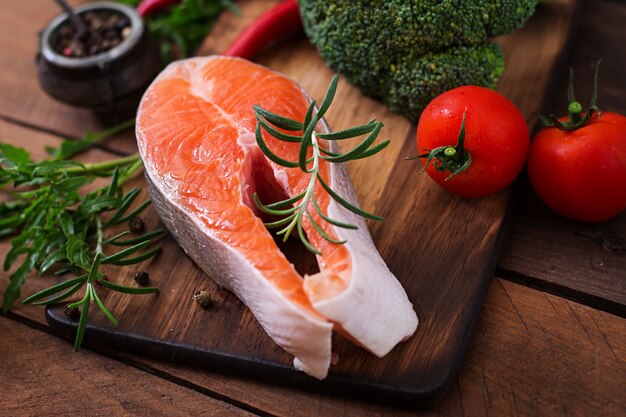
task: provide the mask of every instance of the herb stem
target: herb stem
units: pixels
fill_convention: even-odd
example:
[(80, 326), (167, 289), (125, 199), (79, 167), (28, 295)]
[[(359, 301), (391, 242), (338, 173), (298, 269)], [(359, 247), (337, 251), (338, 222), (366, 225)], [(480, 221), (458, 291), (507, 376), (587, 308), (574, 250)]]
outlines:
[(131, 165), (128, 168), (122, 176), (120, 177), (119, 182), (120, 185), (124, 184), (127, 180), (131, 178), (136, 172), (139, 169), (143, 166), (143, 162), (141, 158), (137, 155), (135, 155), (137, 158), (135, 162)]
[(103, 244), (103, 230), (102, 223), (100, 215), (96, 215), (95, 217), (96, 223), (96, 237), (97, 235), (96, 243), (96, 247), (95, 252), (103, 255), (102, 242)]
[(59, 173), (65, 172), (70, 175), (96, 173), (105, 171), (109, 171), (117, 167), (133, 166), (141, 162), (140, 155), (136, 154), (131, 156), (121, 158), (97, 163), (89, 163), (79, 166), (69, 167), (59, 171)]

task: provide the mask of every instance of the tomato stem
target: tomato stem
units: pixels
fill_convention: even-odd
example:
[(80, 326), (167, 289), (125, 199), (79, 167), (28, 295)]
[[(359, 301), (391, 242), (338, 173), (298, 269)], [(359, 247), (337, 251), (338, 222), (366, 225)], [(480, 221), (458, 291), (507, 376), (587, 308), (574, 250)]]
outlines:
[(570, 123), (575, 124), (576, 124), (582, 121), (582, 110), (583, 110), (582, 106), (579, 102), (575, 101), (569, 103), (568, 109), (570, 122)]
[(456, 149), (453, 147), (446, 147), (448, 148), (444, 149), (444, 154), (447, 156), (454, 156), (456, 153)]
[(594, 77), (593, 90), (590, 105), (584, 112), (583, 107), (575, 98), (574, 89), (574, 76), (572, 68), (570, 68), (570, 73), (567, 94), (569, 104), (568, 105), (569, 121), (560, 122), (555, 115), (551, 115), (547, 118), (541, 115), (537, 115), (544, 127), (554, 127), (564, 131), (574, 131), (586, 125), (596, 113), (601, 117), (601, 111), (596, 104), (597, 96), (597, 83), (599, 70), (600, 60), (596, 64)]
[(466, 113), (464, 111), (461, 125), (457, 139), (457, 144), (453, 146), (446, 145), (430, 150), (425, 154), (419, 156), (419, 158), (426, 158), (426, 162), (420, 174), (424, 171), (431, 161), (433, 161), (433, 165), (438, 171), (442, 172), (447, 171), (451, 173), (445, 180), (445, 182), (468, 169), (471, 163), (471, 156), (464, 146), (465, 135), (466, 131)]

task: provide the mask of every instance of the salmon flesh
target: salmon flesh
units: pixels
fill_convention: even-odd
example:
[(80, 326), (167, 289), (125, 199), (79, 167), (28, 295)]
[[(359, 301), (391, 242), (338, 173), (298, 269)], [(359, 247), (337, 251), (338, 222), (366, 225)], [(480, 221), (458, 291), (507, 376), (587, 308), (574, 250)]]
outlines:
[[(253, 200), (256, 192), (266, 204), (298, 195), (306, 189), (311, 176), (297, 168), (285, 168), (269, 160), (258, 147), (255, 138), (256, 120), (253, 105), (302, 122), (310, 102), (308, 95), (295, 82), (280, 74), (242, 59), (213, 56), (173, 62), (155, 79), (144, 95), (137, 114), (136, 134), (149, 188), (156, 208), (164, 223), (187, 254), (222, 287), (234, 292), (250, 310), (270, 337), (294, 357), (294, 367), (320, 379), (326, 378), (331, 360), (331, 336), (334, 329), (377, 356), (382, 356), (415, 332), (418, 320), (404, 289), (387, 267), (377, 251), (363, 219), (337, 203), (318, 183), (313, 191), (321, 211), (331, 218), (358, 226), (357, 230), (336, 227), (325, 221), (311, 208), (314, 219), (332, 239), (347, 240), (343, 245), (325, 240), (305, 217), (303, 227), (311, 244), (322, 252), (317, 257), (320, 273), (301, 276), (278, 247), (266, 228)], [(319, 173), (331, 188), (356, 206), (357, 202), (346, 166), (320, 160)], [(264, 139), (272, 151), (284, 159), (297, 160), (300, 144), (278, 140), (264, 133)], [(321, 146), (338, 153), (335, 142), (320, 139)], [(330, 132), (323, 119), (318, 126), (320, 134)]]

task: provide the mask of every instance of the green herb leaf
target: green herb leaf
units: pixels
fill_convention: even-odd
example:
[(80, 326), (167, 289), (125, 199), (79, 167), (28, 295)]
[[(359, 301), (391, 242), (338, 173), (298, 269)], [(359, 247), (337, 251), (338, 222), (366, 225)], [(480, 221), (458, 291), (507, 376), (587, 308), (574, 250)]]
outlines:
[(17, 167), (31, 163), (30, 155), (25, 149), (13, 146), (9, 144), (5, 143), (0, 143), (0, 163), (5, 163), (10, 162), (10, 166)]
[(20, 296), (20, 289), (24, 282), (27, 275), (35, 266), (35, 257), (32, 255), (28, 255), (18, 269), (10, 276), (9, 283), (4, 293), (3, 306), (3, 311), (5, 315), (11, 306)]
[(81, 140), (74, 140), (68, 139), (64, 140), (58, 148), (50, 147), (46, 147), (46, 150), (50, 156), (56, 159), (67, 159), (85, 151), (92, 147), (94, 144), (99, 142), (135, 125), (135, 120), (132, 119), (121, 123), (103, 131), (92, 133), (87, 133)]
[(87, 290), (85, 296), (81, 302), (70, 305), (70, 308), (82, 306), (82, 309), (75, 339), (73, 350), (77, 351), (79, 350), (83, 340), (86, 328), (89, 308), (90, 303), (89, 300), (89, 291), (92, 286), (88, 285)]
[[(93, 286), (94, 281), (102, 279), (101, 260), (116, 265), (139, 262), (157, 254), (160, 248), (150, 248), (151, 241), (165, 234), (160, 230), (122, 241), (117, 239), (130, 233), (119, 233), (115, 239), (104, 241), (103, 217), (111, 210), (116, 223), (121, 223), (136, 216), (150, 204), (149, 200), (141, 203), (137, 209), (129, 211), (140, 190), (124, 193), (120, 186), (143, 166), (138, 155), (94, 163), (84, 164), (78, 161), (57, 159), (34, 162), (25, 150), (0, 143), (0, 185), (10, 186), (10, 201), (0, 203), (0, 236), (14, 234), (11, 245), (2, 265), (7, 272), (18, 262), (18, 268), (11, 273), (8, 286), (4, 292), (3, 307), (5, 313), (20, 296), (20, 289), (28, 274), (34, 271), (42, 274), (54, 268), (58, 269), (54, 274), (71, 273), (78, 275), (28, 297), (24, 302), (39, 305), (46, 305), (62, 301), (84, 288), (84, 298), (70, 305), (82, 308), (74, 348), (78, 349), (82, 342), (88, 318), (89, 304), (93, 301), (113, 323), (118, 323), (100, 298)], [(55, 156), (62, 158), (114, 132), (117, 128), (111, 130), (86, 136), (81, 145), (62, 144)], [(111, 177), (108, 186), (86, 193), (82, 190), (98, 177)], [(107, 245), (129, 246), (111, 257), (106, 257), (103, 253)], [(148, 250), (139, 256), (129, 257), (141, 249)], [(26, 190), (15, 188), (28, 186)], [(154, 291), (146, 288), (145, 293)]]
[(102, 260), (102, 264), (113, 263), (117, 261), (125, 258), (130, 255), (147, 247), (150, 243), (148, 240), (143, 242), (139, 243), (130, 247), (120, 251), (112, 255), (104, 257)]
[[(209, 32), (216, 19), (222, 11), (227, 10), (238, 13), (237, 7), (230, 0), (182, 0), (179, 5), (174, 5), (162, 11), (149, 16), (145, 19), (148, 27), (153, 36), (161, 43), (161, 50), (167, 61), (177, 58), (182, 58), (192, 55)], [(140, 0), (116, 0), (132, 6), (137, 6)]]
[(125, 266), (139, 263), (144, 261), (157, 255), (161, 251), (161, 247), (156, 248), (151, 250), (143, 254), (136, 257), (130, 258), (124, 258), (120, 260), (110, 262), (114, 265), (119, 266)]
[(84, 286), (85, 281), (80, 281), (66, 291), (52, 298), (45, 300), (41, 301), (33, 302), (33, 305), (39, 305), (46, 306), (54, 304), (62, 301), (66, 299), (70, 296), (77, 292), (78, 290)]
[[(164, 236), (168, 233), (164, 230), (160, 229), (152, 232), (147, 233), (138, 237), (121, 241), (117, 239), (110, 240), (106, 243), (117, 246), (128, 246), (144, 242), (150, 242)], [(127, 236), (124, 233), (123, 236)]]
[(279, 165), (284, 166), (290, 168), (294, 168), (300, 165), (296, 162), (291, 162), (284, 159), (274, 154), (269, 148), (264, 141), (262, 135), (261, 131), (260, 124), (257, 124), (255, 135), (256, 141), (259, 147), (268, 158), (272, 161)]
[(79, 276), (52, 286), (37, 293), (30, 296), (21, 302), (24, 304), (28, 304), (34, 301), (37, 301), (43, 298), (51, 295), (61, 291), (78, 283), (81, 283), (87, 280), (87, 275), (85, 274), (80, 276)]
[(103, 286), (121, 293), (132, 294), (147, 294), (156, 293), (159, 291), (158, 288), (152, 287), (130, 287), (117, 284), (111, 282), (106, 280), (98, 280), (98, 283)]
[(115, 327), (119, 326), (118, 322), (115, 318), (105, 306), (102, 302), (98, 295), (96, 291), (92, 287), (91, 294), (95, 302), (101, 310)]

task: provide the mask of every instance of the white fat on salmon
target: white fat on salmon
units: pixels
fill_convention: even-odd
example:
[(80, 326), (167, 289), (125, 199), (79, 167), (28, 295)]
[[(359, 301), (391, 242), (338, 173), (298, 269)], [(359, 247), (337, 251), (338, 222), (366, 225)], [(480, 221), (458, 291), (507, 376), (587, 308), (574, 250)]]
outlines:
[[(330, 217), (343, 222), (358, 225), (358, 230), (344, 229), (330, 225), (341, 240), (347, 240), (345, 247), (349, 255), (350, 268), (340, 272), (342, 285), (334, 285), (338, 277), (331, 267), (328, 271), (318, 255), (320, 272), (302, 279), (303, 289), (313, 308), (304, 308), (275, 286), (235, 248), (223, 241), (193, 212), (185, 208), (177, 180), (160, 169), (148, 155), (151, 144), (150, 129), (141, 123), (149, 117), (144, 113), (144, 101), (150, 100), (152, 86), (162, 80), (183, 79), (194, 83), (188, 92), (198, 99), (210, 102), (212, 92), (220, 89), (219, 83), (212, 81), (206, 89), (198, 86), (203, 80), (197, 73), (207, 65), (236, 60), (242, 65), (259, 66), (242, 60), (220, 57), (202, 57), (171, 63), (155, 80), (144, 96), (138, 112), (136, 130), (140, 152), (144, 161), (146, 176), (155, 206), (165, 225), (188, 255), (221, 286), (235, 293), (250, 310), (270, 337), (285, 350), (294, 356), (294, 366), (319, 380), (326, 377), (331, 361), (331, 339), (333, 328), (338, 330), (359, 345), (378, 356), (386, 355), (395, 345), (409, 337), (415, 332), (418, 321), (412, 305), (401, 285), (389, 270), (375, 247), (364, 220), (331, 199), (327, 210)], [(258, 214), (251, 195), (259, 188), (269, 189), (274, 195), (290, 195), (287, 169), (269, 161), (255, 143), (253, 131), (240, 129), (237, 144), (245, 155), (239, 171), (240, 180), (241, 204)], [(330, 164), (330, 187), (356, 206), (357, 201), (346, 167), (342, 164)], [(330, 131), (322, 120), (319, 127), (326, 133)], [(330, 151), (337, 151), (335, 143), (330, 142)], [(226, 118), (231, 117), (223, 109), (219, 110)], [(233, 222), (237, 219), (220, 218), (219, 220)]]

